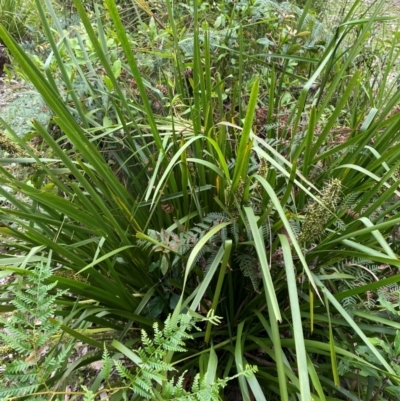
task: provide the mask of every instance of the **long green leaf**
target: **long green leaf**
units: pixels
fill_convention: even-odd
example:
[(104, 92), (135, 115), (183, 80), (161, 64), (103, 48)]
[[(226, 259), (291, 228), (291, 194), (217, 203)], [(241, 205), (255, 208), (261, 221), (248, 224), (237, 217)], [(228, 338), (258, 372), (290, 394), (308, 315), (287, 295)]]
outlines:
[(326, 287), (321, 284), (321, 291), (325, 294), (329, 301), (350, 325), (374, 355), (385, 368), (391, 374), (395, 375), (395, 372), (391, 366), (387, 362), (380, 353), (362, 331), (344, 308), (340, 304), (334, 296), (330, 292)]
[(307, 358), (304, 341), (303, 327), (301, 318), (297, 288), (297, 284), (294, 271), (293, 259), (288, 239), (285, 235), (279, 234), (279, 238), (282, 245), (283, 257), (284, 257), (287, 280), (288, 290), (290, 302), (293, 325), (294, 336), (296, 345), (296, 349), (297, 363), (299, 375), (300, 389), (301, 400), (306, 401), (311, 399), (309, 379), (308, 380)]
[(236, 156), (236, 160), (235, 169), (233, 174), (232, 185), (232, 193), (236, 193), (241, 177), (244, 181), (247, 174), (247, 169), (248, 167), (246, 161), (248, 161), (250, 152), (249, 143), (253, 120), (257, 103), (258, 94), (259, 86), (259, 81), (260, 80), (256, 79), (253, 85), (252, 90), (250, 96), (249, 103), (247, 107), (246, 115), (237, 153)]
[(275, 208), (278, 213), (285, 228), (300, 260), (309, 279), (311, 284), (314, 288), (317, 293), (318, 293), (317, 287), (316, 287), (313, 276), (308, 266), (300, 247), (289, 223), (284, 210), (281, 205), (273, 189), (267, 181), (261, 176), (255, 175), (254, 178), (258, 180), (267, 192), (273, 203)]
[(268, 264), (262, 233), (260, 233), (260, 229), (257, 225), (257, 220), (251, 207), (245, 207), (244, 210), (245, 211), (250, 228), (254, 241), (254, 245), (257, 253), (258, 259), (261, 269), (262, 276), (265, 289), (265, 296), (270, 298), (275, 320), (281, 321), (282, 319), (277, 298), (276, 297), (275, 290), (270, 271)]

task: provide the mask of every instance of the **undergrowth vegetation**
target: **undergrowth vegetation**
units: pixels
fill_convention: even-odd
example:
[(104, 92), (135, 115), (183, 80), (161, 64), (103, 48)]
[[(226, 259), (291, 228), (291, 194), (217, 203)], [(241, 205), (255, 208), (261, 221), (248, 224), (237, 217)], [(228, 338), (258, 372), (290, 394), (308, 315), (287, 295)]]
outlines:
[(28, 40), (30, 36), (34, 36), (34, 32), (38, 29), (32, 25), (38, 22), (35, 4), (33, 0), (0, 0), (0, 22), (8, 31), (12, 36), (20, 41)]
[(0, 159), (0, 231), (1, 241), (2, 353), (14, 359), (5, 363), (0, 396), (6, 399), (59, 400), (141, 400), (395, 400), (400, 399), (399, 244), (400, 203), (399, 180), (399, 94), (398, 85), (399, 32), (384, 33), (396, 22), (393, 16), (382, 16), (383, 0), (368, 6), (355, 0), (332, 31), (318, 19), (311, 0), (296, 4), (271, 0), (150, 2), (146, 1), (88, 3), (77, 0), (61, 9), (49, 0), (34, 0), (46, 40), (30, 52), (4, 26), (0, 26), (0, 39), (9, 49), (15, 74), (33, 84), (53, 114), (49, 127), (32, 120), (31, 129), (22, 139), (5, 120), (0, 120), (10, 156)]

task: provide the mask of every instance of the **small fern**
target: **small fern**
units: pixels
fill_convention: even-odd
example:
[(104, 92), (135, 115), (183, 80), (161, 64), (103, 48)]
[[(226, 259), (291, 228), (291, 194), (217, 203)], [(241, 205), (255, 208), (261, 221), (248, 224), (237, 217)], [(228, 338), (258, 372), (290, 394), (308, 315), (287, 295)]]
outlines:
[(342, 300), (342, 304), (345, 310), (352, 316), (357, 304), (357, 300), (355, 297), (351, 296), (349, 297), (347, 297)]
[(102, 360), (102, 367), (100, 375), (104, 380), (108, 381), (110, 377), (112, 371), (113, 365), (112, 360), (108, 351), (104, 343), (104, 348)]
[[(129, 368), (120, 360), (112, 360), (106, 348), (103, 354), (103, 377), (108, 380), (112, 371), (104, 366), (110, 366), (113, 361), (117, 374), (125, 383), (125, 396), (128, 396), (127, 392), (129, 388), (136, 397), (145, 400), (156, 399), (180, 401), (213, 401), (219, 400), (219, 391), (226, 386), (227, 382), (241, 375), (252, 375), (256, 370), (248, 365), (245, 370), (238, 375), (224, 379), (218, 379), (210, 384), (206, 373), (202, 378), (198, 373), (194, 378), (190, 391), (184, 388), (186, 371), (182, 373), (177, 379), (174, 375), (168, 379), (168, 373), (176, 370), (170, 363), (166, 362), (167, 355), (176, 352), (185, 352), (185, 341), (193, 338), (189, 331), (197, 329), (196, 324), (199, 320), (187, 314), (181, 314), (175, 323), (169, 316), (166, 320), (162, 331), (156, 322), (153, 326), (154, 335), (151, 339), (143, 329), (141, 337), (141, 347), (135, 351), (127, 349), (117, 341), (113, 341), (113, 346), (128, 355), (130, 359), (135, 361), (135, 368)], [(211, 314), (206, 318), (201, 318), (202, 321), (209, 321), (214, 324), (219, 322), (219, 318)]]
[(24, 289), (13, 289), (14, 298), (11, 302), (17, 309), (9, 318), (0, 318), (0, 323), (4, 325), (4, 329), (0, 333), (0, 338), (5, 346), (13, 350), (16, 355), (13, 361), (5, 366), (0, 391), (0, 399), (7, 399), (13, 396), (17, 397), (29, 395), (37, 391), (41, 386), (45, 386), (46, 381), (54, 371), (58, 369), (66, 358), (70, 348), (65, 346), (55, 354), (54, 349), (43, 357), (45, 350), (52, 342), (52, 337), (60, 330), (60, 323), (51, 318), (54, 314), (56, 308), (55, 301), (62, 293), (50, 294), (56, 283), (45, 285), (44, 281), (51, 276), (50, 266), (42, 263), (35, 268), (29, 275), (29, 282)]
[(261, 279), (260, 267), (259, 266), (258, 258), (253, 255), (249, 254), (240, 254), (236, 256), (236, 261), (237, 261), (242, 272), (244, 276), (250, 278), (254, 290), (259, 294), (259, 287)]
[[(192, 338), (187, 332), (196, 326), (189, 315), (180, 315), (177, 324), (172, 323), (170, 317), (167, 318), (163, 330), (159, 329), (158, 323), (153, 324), (154, 336), (151, 340), (147, 334), (143, 329), (141, 336), (142, 346), (135, 352), (138, 367), (133, 370), (128, 369), (120, 360), (114, 360), (115, 367), (119, 375), (125, 382), (126, 386), (143, 399), (151, 399), (155, 398), (153, 383), (161, 384), (164, 378), (165, 373), (174, 370), (171, 364), (164, 362), (164, 357), (170, 352), (181, 352), (185, 351), (184, 344), (184, 340)], [(103, 360), (109, 361), (110, 359), (106, 350), (103, 355)], [(119, 343), (114, 340), (113, 345), (119, 348)]]

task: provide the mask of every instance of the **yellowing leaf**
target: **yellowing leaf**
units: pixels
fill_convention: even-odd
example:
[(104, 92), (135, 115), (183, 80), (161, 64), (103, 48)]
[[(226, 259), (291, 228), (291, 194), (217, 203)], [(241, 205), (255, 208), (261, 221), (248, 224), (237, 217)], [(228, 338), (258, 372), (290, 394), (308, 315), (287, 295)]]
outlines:
[(298, 37), (301, 37), (309, 35), (311, 32), (309, 31), (304, 31), (302, 32), (298, 33), (294, 36)]

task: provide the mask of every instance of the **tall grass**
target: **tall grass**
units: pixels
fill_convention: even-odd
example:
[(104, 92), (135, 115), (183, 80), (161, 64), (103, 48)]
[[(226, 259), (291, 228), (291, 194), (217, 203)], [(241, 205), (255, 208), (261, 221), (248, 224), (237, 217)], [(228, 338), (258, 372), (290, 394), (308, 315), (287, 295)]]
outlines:
[[(246, 364), (258, 365), (258, 372), (237, 377), (242, 399), (310, 400), (369, 399), (376, 394), (391, 398), (399, 383), (399, 372), (390, 355), (399, 325), (385, 308), (394, 299), (384, 295), (399, 281), (395, 232), (400, 221), (397, 182), (398, 115), (391, 113), (399, 100), (400, 92), (378, 92), (379, 99), (372, 99), (368, 86), (372, 75), (356, 68), (356, 62), (384, 2), (378, 2), (369, 18), (357, 19), (352, 8), (320, 51), (304, 39), (313, 22), (308, 13), (311, 1), (302, 10), (294, 9), (297, 33), (284, 28), (270, 51), (261, 50), (252, 38), (264, 38), (269, 28), (283, 22), (278, 3), (270, 12), (249, 4), (245, 11), (231, 8), (222, 32), (204, 23), (212, 14), (203, 3), (190, 2), (187, 14), (176, 4), (166, 1), (169, 31), (160, 31), (157, 46), (145, 50), (159, 57), (160, 69), (145, 79), (140, 55), (112, 0), (106, 0), (106, 17), (97, 6), (94, 25), (80, 0), (74, 2), (84, 28), (75, 30), (75, 42), (57, 26), (53, 33), (40, 2), (36, 1), (62, 83), (56, 81), (48, 68), (42, 71), (2, 26), (0, 37), (52, 111), (62, 139), (57, 140), (37, 122), (33, 122), (35, 134), (43, 138), (51, 157), (41, 157), (2, 120), (8, 133), (27, 155), (12, 162), (36, 165), (31, 181), (21, 181), (1, 167), (0, 192), (9, 205), (3, 208), (1, 233), (9, 249), (0, 262), (6, 271), (24, 275), (34, 261), (52, 251), (53, 283), (69, 293), (59, 300), (66, 333), (98, 349), (103, 346), (78, 330), (80, 324), (117, 330), (131, 348), (137, 339), (131, 328), (147, 328), (171, 313), (174, 321), (181, 313), (214, 311), (223, 321), (218, 327), (206, 322), (189, 342), (185, 355), (169, 354), (166, 361), (192, 376), (211, 365), (221, 379), (244, 371)], [(102, 112), (99, 116), (87, 109), (73, 84), (77, 75)], [(83, 366), (102, 356), (100, 348), (91, 359), (79, 358), (74, 366)], [(397, 53), (388, 51), (387, 72), (392, 68)], [(152, 24), (148, 13), (143, 12), (144, 30)], [(108, 38), (113, 37), (121, 52), (113, 52)], [(74, 75), (63, 60), (67, 56), (74, 64)], [(93, 392), (100, 389), (101, 379), (91, 382)], [(349, 44), (344, 39), (356, 29), (357, 34)], [(254, 12), (261, 20), (247, 24)], [(61, 374), (57, 387), (69, 381)], [(384, 265), (393, 273), (384, 278)], [(47, 11), (52, 12), (51, 3), (46, 1)], [(155, 103), (165, 105), (160, 113)], [(384, 73), (379, 87), (386, 85)], [(292, 86), (301, 87), (296, 95)]]
[(25, 35), (26, 31), (26, 21), (30, 12), (32, 9), (32, 5), (30, 0), (0, 0), (0, 22), (8, 31), (13, 37), (19, 40), (23, 39)]

